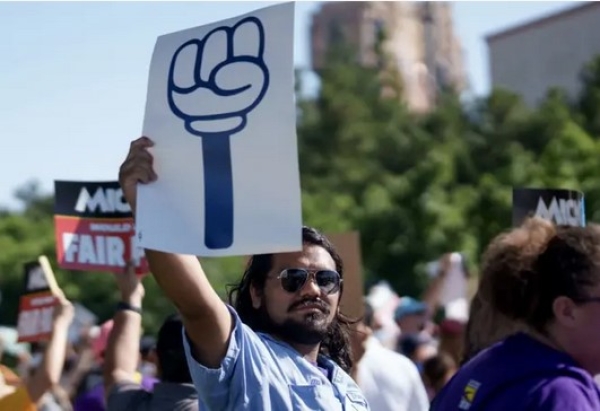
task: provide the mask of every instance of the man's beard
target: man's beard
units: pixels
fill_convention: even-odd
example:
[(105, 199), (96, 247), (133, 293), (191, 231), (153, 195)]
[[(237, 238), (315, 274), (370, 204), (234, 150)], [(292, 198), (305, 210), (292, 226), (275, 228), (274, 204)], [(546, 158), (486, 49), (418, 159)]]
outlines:
[[(283, 323), (275, 323), (269, 315), (263, 302), (257, 313), (260, 317), (261, 331), (275, 336), (286, 342), (307, 345), (314, 345), (322, 342), (325, 338), (331, 328), (332, 324), (328, 319), (330, 311), (323, 303), (322, 306), (323, 311), (317, 313), (313, 312), (308, 313), (303, 316), (303, 320), (299, 321), (287, 318)], [(303, 303), (315, 303), (314, 301), (304, 301)], [(297, 307), (302, 304), (294, 304)]]

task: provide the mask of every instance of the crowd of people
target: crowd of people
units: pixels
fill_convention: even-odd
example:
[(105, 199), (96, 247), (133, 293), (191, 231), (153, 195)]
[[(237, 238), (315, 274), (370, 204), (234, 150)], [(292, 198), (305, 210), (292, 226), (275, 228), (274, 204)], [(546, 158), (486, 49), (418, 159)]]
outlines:
[[(225, 302), (213, 289), (196, 257), (149, 250), (145, 252), (154, 279), (177, 309), (177, 314), (166, 318), (156, 338), (141, 337), (144, 289), (132, 266), (114, 277), (121, 299), (113, 318), (92, 332), (86, 332), (75, 345), (68, 342), (67, 329), (73, 317), (73, 305), (62, 295), (56, 308), (52, 336), (13, 370), (3, 365), (0, 383), (0, 411), (43, 410), (360, 410), (389, 411), (512, 410), (583, 411), (600, 410), (600, 391), (594, 377), (600, 373), (600, 229), (594, 224), (583, 227), (557, 226), (545, 220), (534, 218), (497, 236), (488, 246), (482, 258), (478, 288), (466, 315), (437, 318), (442, 284), (448, 280), (452, 254), (441, 257), (432, 281), (421, 300), (404, 296), (382, 308), (371, 294), (364, 297), (364, 315), (359, 319), (348, 318), (340, 309), (340, 298), (344, 291), (344, 265), (331, 242), (315, 228), (302, 228), (303, 249), (297, 252), (254, 255)], [(133, 142), (120, 171), (120, 182), (131, 209), (136, 210), (136, 186), (156, 180), (149, 148), (154, 144), (145, 136)]]

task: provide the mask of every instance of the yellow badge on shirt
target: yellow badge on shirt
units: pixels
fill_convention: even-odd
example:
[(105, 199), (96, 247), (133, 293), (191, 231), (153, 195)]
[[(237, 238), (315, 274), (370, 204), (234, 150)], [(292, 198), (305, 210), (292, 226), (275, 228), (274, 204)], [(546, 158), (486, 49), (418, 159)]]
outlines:
[(459, 405), (459, 409), (464, 410), (468, 410), (471, 406), (475, 398), (476, 394), (478, 390), (481, 385), (480, 383), (474, 380), (470, 380), (464, 389), (462, 397)]

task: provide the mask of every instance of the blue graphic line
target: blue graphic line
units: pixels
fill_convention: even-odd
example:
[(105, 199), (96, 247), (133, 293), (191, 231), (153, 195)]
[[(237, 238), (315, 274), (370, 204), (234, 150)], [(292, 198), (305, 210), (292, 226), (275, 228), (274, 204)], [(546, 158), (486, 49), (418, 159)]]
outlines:
[(230, 141), (228, 136), (224, 135), (213, 138), (202, 138), (205, 186), (204, 190), (205, 198), (205, 245), (211, 249), (222, 249), (230, 247), (233, 242), (233, 230), (234, 212), (232, 171)]
[[(185, 131), (202, 139), (205, 197), (205, 246), (211, 249), (227, 249), (234, 243), (234, 202), (231, 151), (230, 142), (231, 136), (241, 131), (246, 127), (248, 114), (258, 106), (264, 97), (269, 87), (269, 71), (264, 61), (265, 35), (262, 23), (258, 18), (251, 16), (243, 19), (231, 27), (222, 26), (214, 29), (201, 39), (191, 39), (180, 46), (175, 52), (170, 63), (167, 87), (167, 98), (169, 106), (174, 115), (183, 120)], [(226, 54), (223, 60), (211, 67), (206, 81), (201, 76), (201, 70), (203, 66), (205, 49), (208, 39), (218, 33), (224, 34), (226, 39)], [(181, 87), (176, 84), (175, 71), (179, 57), (184, 50), (195, 50), (196, 55), (190, 78), (194, 80), (191, 86)], [(236, 54), (236, 42), (249, 43), (247, 38), (235, 38), (236, 30), (251, 27), (258, 35), (253, 53)], [(244, 69), (250, 72), (248, 83), (231, 88), (225, 88), (218, 80), (218, 74), (235, 67), (236, 80), (245, 78)], [(198, 97), (198, 92), (211, 95), (211, 105), (203, 106)], [(222, 107), (229, 107), (225, 110), (218, 111)], [(225, 72), (231, 75), (231, 70)]]

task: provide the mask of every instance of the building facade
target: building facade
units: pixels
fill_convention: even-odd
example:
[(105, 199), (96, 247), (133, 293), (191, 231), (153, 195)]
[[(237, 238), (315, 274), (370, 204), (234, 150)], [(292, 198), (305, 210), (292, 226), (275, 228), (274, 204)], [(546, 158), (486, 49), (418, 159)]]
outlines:
[(450, 86), (460, 91), (466, 86), (466, 77), (461, 46), (454, 32), (451, 4), (446, 2), (410, 2), (406, 1), (386, 2), (325, 2), (319, 12), (313, 16), (311, 31), (312, 61), (313, 69), (318, 72), (325, 64), (327, 52), (336, 41), (336, 36), (343, 36), (343, 40), (354, 47), (357, 52), (357, 63), (367, 66), (378, 65), (375, 45), (381, 31), (385, 30), (387, 39), (383, 47), (392, 60), (402, 79), (404, 100), (413, 112), (426, 112), (435, 106), (437, 91), (444, 86)]
[(576, 97), (581, 89), (579, 78), (582, 68), (600, 52), (600, 2), (587, 2), (557, 13), (487, 36), (486, 40), (488, 47), (490, 75), (492, 87), (504, 88), (519, 94), (528, 105), (535, 106), (545, 97), (550, 88), (557, 87), (562, 89), (572, 98)]

